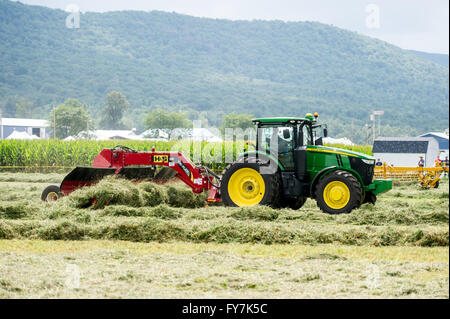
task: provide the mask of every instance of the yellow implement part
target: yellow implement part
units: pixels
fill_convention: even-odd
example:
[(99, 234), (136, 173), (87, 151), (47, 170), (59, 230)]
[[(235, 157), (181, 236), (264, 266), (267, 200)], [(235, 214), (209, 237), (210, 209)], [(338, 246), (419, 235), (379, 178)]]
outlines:
[(448, 172), (450, 170), (446, 167), (397, 167), (389, 166), (384, 163), (384, 165), (375, 167), (375, 172), (374, 177), (376, 178), (389, 179), (399, 181), (411, 181), (418, 180), (420, 184), (426, 187), (434, 187), (440, 179), (440, 175), (444, 172)]

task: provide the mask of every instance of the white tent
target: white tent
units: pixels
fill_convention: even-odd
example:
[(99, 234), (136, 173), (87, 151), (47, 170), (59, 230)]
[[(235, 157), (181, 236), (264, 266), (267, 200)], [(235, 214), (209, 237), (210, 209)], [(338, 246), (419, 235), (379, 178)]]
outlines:
[(323, 143), (326, 144), (341, 144), (350, 146), (355, 144), (352, 141), (345, 137), (343, 138), (335, 138), (327, 137), (323, 139)]
[(14, 131), (14, 132), (10, 134), (7, 138), (9, 140), (15, 139), (20, 140), (29, 140), (38, 139), (40, 138), (34, 135), (31, 135), (26, 132)]
[(136, 135), (135, 130), (96, 130), (87, 132), (85, 131), (81, 132), (75, 136), (70, 136), (64, 139), (64, 140), (68, 141), (78, 139), (82, 139), (105, 140), (145, 140), (141, 135)]
[[(174, 140), (189, 140), (198, 141), (217, 142), (221, 142), (223, 141), (218, 130), (214, 128), (192, 128), (175, 128), (170, 134), (170, 138)], [(152, 140), (169, 140), (169, 134), (160, 129), (150, 129), (144, 132), (140, 135), (143, 139)]]
[(144, 139), (140, 136), (136, 134), (134, 130), (97, 130), (93, 132), (97, 140), (113, 140), (117, 139), (122, 140), (140, 140)]
[(148, 140), (166, 141), (169, 139), (169, 135), (167, 133), (160, 129), (149, 129), (138, 135), (142, 138)]
[[(213, 129), (201, 128), (195, 128), (192, 130), (192, 140), (197, 141), (218, 142), (222, 142), (223, 140), (222, 138), (218, 136), (220, 134), (217, 129), (211, 128)], [(214, 134), (214, 131), (217, 131), (216, 134)]]

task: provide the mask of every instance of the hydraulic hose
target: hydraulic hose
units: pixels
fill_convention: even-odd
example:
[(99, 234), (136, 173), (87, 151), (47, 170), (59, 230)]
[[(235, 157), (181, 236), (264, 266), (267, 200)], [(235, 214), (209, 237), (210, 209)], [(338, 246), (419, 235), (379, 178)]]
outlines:
[(212, 186), (219, 189), (220, 187), (220, 183), (219, 185), (214, 184), (211, 180), (210, 175), (219, 181), (219, 184), (221, 181), (221, 180), (219, 176), (212, 171), (207, 167), (203, 166), (200, 166), (200, 168), (204, 170), (208, 179)]

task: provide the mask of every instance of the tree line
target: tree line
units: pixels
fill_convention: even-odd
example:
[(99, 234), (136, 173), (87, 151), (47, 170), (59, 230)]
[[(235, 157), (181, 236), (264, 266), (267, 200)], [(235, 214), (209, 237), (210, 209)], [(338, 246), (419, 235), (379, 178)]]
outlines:
[[(201, 121), (201, 127), (210, 127), (208, 113), (183, 111), (171, 111), (165, 106), (157, 106), (150, 111), (142, 112), (140, 118), (140, 123), (136, 122), (125, 121), (127, 113), (133, 112), (137, 109), (131, 109), (129, 101), (122, 92), (113, 91), (106, 95), (105, 102), (97, 116), (91, 114), (89, 105), (75, 98), (68, 98), (62, 103), (51, 109), (47, 117), (50, 124), (51, 137), (54, 133), (53, 130), (56, 126), (56, 138), (63, 139), (69, 136), (76, 136), (83, 132), (88, 132), (96, 129), (113, 130), (124, 130), (139, 127), (140, 131), (145, 130), (145, 136), (151, 138), (158, 138), (161, 130), (171, 140), (176, 129), (188, 129), (193, 127), (193, 120)], [(32, 118), (36, 117), (34, 104), (25, 98), (14, 97), (8, 99), (0, 108), (0, 117)], [(344, 124), (336, 119), (328, 119), (327, 122), (332, 136), (340, 137), (344, 136), (359, 144), (365, 144), (368, 139), (368, 134), (373, 130), (365, 128), (352, 127), (352, 125)], [(240, 128), (244, 130), (253, 127), (252, 121), (253, 115), (232, 112), (221, 116), (220, 125), (213, 125), (218, 128), (223, 135), (226, 128)], [(413, 128), (406, 128), (387, 124), (381, 126), (381, 136), (412, 136), (416, 135)], [(337, 135), (333, 132), (346, 132)]]
[[(88, 110), (88, 105), (77, 99), (69, 98), (62, 103), (53, 108), (48, 116), (51, 129), (56, 128), (56, 138), (63, 139), (70, 136), (76, 136), (83, 132), (88, 132), (96, 129), (113, 130), (132, 129), (123, 123), (124, 114), (129, 110), (130, 104), (125, 95), (120, 92), (114, 91), (107, 94), (105, 103), (99, 119), (95, 121)], [(190, 119), (188, 113), (183, 111), (173, 112), (168, 111), (161, 108), (155, 108), (143, 118), (142, 123), (147, 130), (150, 130), (147, 134), (147, 137), (158, 137), (151, 135), (157, 133), (150, 131), (153, 129), (158, 129), (166, 133), (170, 140), (173, 130), (180, 128), (188, 129), (193, 127), (193, 119)], [(2, 117), (33, 118), (33, 103), (25, 98), (8, 100), (3, 107)], [(253, 115), (249, 114), (241, 114), (231, 113), (223, 116), (222, 124), (220, 128), (223, 134), (225, 128), (239, 128), (246, 129), (252, 126), (252, 121)], [(208, 121), (200, 121), (204, 123)]]

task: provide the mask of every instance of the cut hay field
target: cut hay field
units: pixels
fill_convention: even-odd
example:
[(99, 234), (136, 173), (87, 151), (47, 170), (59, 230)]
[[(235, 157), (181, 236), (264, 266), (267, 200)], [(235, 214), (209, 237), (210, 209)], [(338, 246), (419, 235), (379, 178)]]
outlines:
[[(0, 298), (93, 298), (97, 297), (118, 298), (318, 298), (449, 298), (449, 190), (447, 181), (442, 182), (439, 189), (422, 190), (414, 185), (397, 186), (390, 192), (380, 196), (376, 206), (366, 205), (348, 215), (331, 216), (322, 213), (310, 199), (301, 210), (275, 209), (266, 207), (242, 208), (227, 208), (220, 206), (204, 207), (204, 196), (194, 196), (191, 191), (178, 183), (159, 186), (149, 183), (135, 184), (125, 181), (106, 180), (94, 187), (81, 190), (53, 204), (40, 202), (40, 192), (49, 184), (61, 182), (63, 175), (55, 174), (0, 173)], [(99, 199), (93, 207), (88, 207), (92, 197)]]

